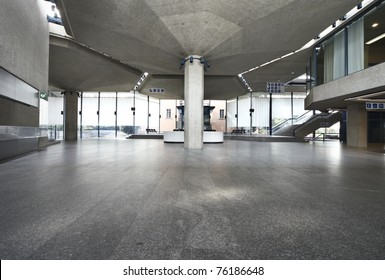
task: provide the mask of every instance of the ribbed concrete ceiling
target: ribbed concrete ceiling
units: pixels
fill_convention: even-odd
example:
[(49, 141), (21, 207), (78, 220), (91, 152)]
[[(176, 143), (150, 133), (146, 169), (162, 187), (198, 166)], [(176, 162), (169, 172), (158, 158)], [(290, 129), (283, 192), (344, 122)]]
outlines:
[[(183, 75), (183, 70), (179, 70), (180, 59), (191, 54), (202, 55), (212, 64), (206, 75), (221, 76), (234, 75), (298, 49), (361, 1), (353, 0), (221, 0), (100, 0), (96, 1), (82, 0), (56, 0), (61, 11), (66, 29), (78, 41), (144, 72), (148, 72), (153, 75)], [(220, 99), (220, 93), (227, 89), (218, 89), (218, 96), (212, 95), (213, 99)], [(275, 80), (286, 82), (279, 74)], [(305, 65), (301, 64), (302, 72), (305, 72)], [(167, 81), (171, 83), (174, 79), (168, 79)], [(213, 87), (221, 85), (213, 83)]]

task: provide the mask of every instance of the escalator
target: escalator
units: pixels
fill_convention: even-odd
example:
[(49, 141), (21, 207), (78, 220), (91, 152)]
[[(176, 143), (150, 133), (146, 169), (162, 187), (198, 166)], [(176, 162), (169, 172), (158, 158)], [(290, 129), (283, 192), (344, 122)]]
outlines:
[(299, 138), (303, 138), (312, 133), (320, 128), (326, 128), (332, 126), (338, 122), (342, 121), (342, 113), (338, 111), (334, 111), (330, 113), (321, 113), (314, 115), (308, 115), (309, 112), (299, 117), (294, 120), (289, 119), (289, 125), (283, 126), (282, 124), (279, 129), (273, 130), (273, 135), (284, 136), (294, 136)]

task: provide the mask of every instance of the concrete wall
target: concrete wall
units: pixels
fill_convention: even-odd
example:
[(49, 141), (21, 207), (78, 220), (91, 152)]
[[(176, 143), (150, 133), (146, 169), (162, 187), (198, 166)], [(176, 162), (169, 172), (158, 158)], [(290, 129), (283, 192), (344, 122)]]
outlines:
[(352, 147), (367, 148), (367, 113), (366, 108), (364, 103), (359, 103), (355, 104), (348, 105), (347, 124), (347, 145)]
[(20, 126), (37, 127), (39, 123), (39, 110), (38, 108), (26, 105), (7, 99), (0, 97), (0, 125), (7, 126)]
[[(333, 108), (341, 108), (343, 104), (344, 99), (385, 89), (385, 62), (377, 65), (360, 71), (314, 88), (312, 90), (305, 100), (305, 107), (312, 109), (322, 109), (326, 106)], [(333, 100), (340, 100), (336, 107), (333, 106)], [(322, 104), (328, 101), (331, 103), (324, 106)], [(316, 107), (318, 103), (322, 107)], [(345, 103), (346, 108), (347, 103)]]
[[(48, 74), (49, 40), (48, 24), (43, 5), (43, 1), (37, 0), (0, 0), (0, 66), (27, 83), (41, 91), (48, 91)], [(10, 101), (5, 101), (5, 99), (0, 99), (0, 121), (3, 125), (38, 126), (39, 122), (38, 111), (34, 109), (26, 109), (26, 106)], [(3, 110), (12, 115), (8, 117)]]

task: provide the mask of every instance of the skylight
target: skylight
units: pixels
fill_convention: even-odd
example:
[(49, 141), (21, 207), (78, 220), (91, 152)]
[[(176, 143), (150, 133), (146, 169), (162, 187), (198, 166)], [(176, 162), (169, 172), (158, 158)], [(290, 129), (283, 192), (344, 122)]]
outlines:
[(62, 25), (61, 16), (59, 11), (56, 6), (56, 4), (50, 1), (46, 0), (43, 1), (43, 5), (44, 5), (47, 17), (47, 19), (49, 22), (57, 24)]

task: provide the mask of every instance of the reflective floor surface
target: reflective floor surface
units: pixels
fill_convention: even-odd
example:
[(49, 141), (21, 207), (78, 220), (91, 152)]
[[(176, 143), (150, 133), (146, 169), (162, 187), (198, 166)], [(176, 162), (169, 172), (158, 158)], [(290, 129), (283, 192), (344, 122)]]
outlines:
[(210, 144), (198, 151), (185, 150), (182, 144), (165, 144), (160, 140), (86, 140), (75, 142), (58, 144), (36, 153), (0, 164), (0, 259), (385, 259), (385, 154), (347, 148), (336, 142), (322, 143), (271, 143), (240, 141), (227, 141), (223, 144)]

